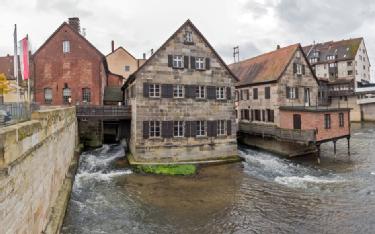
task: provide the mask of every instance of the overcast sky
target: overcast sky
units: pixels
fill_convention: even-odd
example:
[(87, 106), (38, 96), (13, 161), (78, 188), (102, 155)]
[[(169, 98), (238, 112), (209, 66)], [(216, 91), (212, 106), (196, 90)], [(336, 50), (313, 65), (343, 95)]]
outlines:
[(229, 63), (233, 62), (232, 54), (234, 46), (239, 45), (241, 59), (251, 57), (267, 51), (274, 50), (277, 44), (284, 46), (298, 42), (304, 45), (322, 41), (346, 39), (356, 37), (364, 37), (372, 64), (374, 64), (375, 46), (373, 42), (375, 38), (375, 1), (370, 0), (234, 0), (115, 0), (0, 0), (1, 19), (0, 24), (0, 56), (13, 51), (12, 37), (14, 24), (17, 23), (19, 30), (19, 38), (28, 33), (32, 43), (32, 50), (36, 50), (62, 22), (73, 16), (78, 16), (81, 21), (81, 27), (86, 29), (87, 38), (104, 54), (108, 54), (110, 50), (110, 41), (115, 39), (115, 46), (123, 46), (137, 57), (141, 57), (143, 52), (149, 53), (151, 48), (157, 49), (186, 19), (190, 18), (224, 59)]

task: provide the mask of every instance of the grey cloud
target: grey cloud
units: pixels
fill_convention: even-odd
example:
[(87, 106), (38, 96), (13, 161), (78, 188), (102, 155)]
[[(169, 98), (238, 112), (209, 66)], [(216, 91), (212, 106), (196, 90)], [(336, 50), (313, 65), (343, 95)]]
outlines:
[(62, 1), (58, 0), (37, 0), (36, 3), (36, 8), (37, 10), (46, 11), (52, 11), (50, 10), (56, 11), (64, 15), (69, 16), (79, 16), (86, 17), (91, 16), (94, 14), (93, 13), (86, 9), (80, 6), (79, 1), (77, 0), (66, 0)]

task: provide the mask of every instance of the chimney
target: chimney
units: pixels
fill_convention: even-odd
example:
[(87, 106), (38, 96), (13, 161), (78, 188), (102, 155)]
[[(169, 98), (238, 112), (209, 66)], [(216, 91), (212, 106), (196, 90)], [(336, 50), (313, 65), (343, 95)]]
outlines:
[(146, 57), (146, 53), (143, 53), (143, 58), (145, 61)]
[(276, 50), (279, 50), (281, 48), (280, 45), (277, 45)]
[(111, 49), (113, 53), (114, 51), (114, 40), (112, 40), (111, 43)]
[(68, 19), (69, 21), (69, 25), (73, 27), (76, 31), (80, 33), (80, 21), (78, 17), (73, 17)]

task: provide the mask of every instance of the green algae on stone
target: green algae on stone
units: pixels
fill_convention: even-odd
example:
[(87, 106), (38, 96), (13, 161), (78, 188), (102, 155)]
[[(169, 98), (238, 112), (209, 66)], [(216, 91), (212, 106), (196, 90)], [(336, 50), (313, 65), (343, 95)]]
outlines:
[(141, 172), (153, 174), (172, 175), (191, 175), (196, 173), (197, 169), (196, 165), (188, 164), (177, 164), (175, 165), (138, 165), (137, 164), (136, 169)]

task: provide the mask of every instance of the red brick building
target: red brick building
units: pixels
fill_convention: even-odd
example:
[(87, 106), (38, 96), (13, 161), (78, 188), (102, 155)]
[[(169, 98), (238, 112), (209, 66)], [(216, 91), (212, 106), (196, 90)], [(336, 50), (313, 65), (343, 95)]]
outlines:
[(89, 42), (85, 37), (80, 34), (80, 23), (78, 18), (69, 18), (69, 23), (64, 22), (46, 41), (33, 55), (33, 60), (35, 83), (35, 101), (42, 105), (61, 105), (83, 103), (87, 103), (95, 105), (103, 105), (104, 89), (107, 83), (107, 68), (104, 55)]

